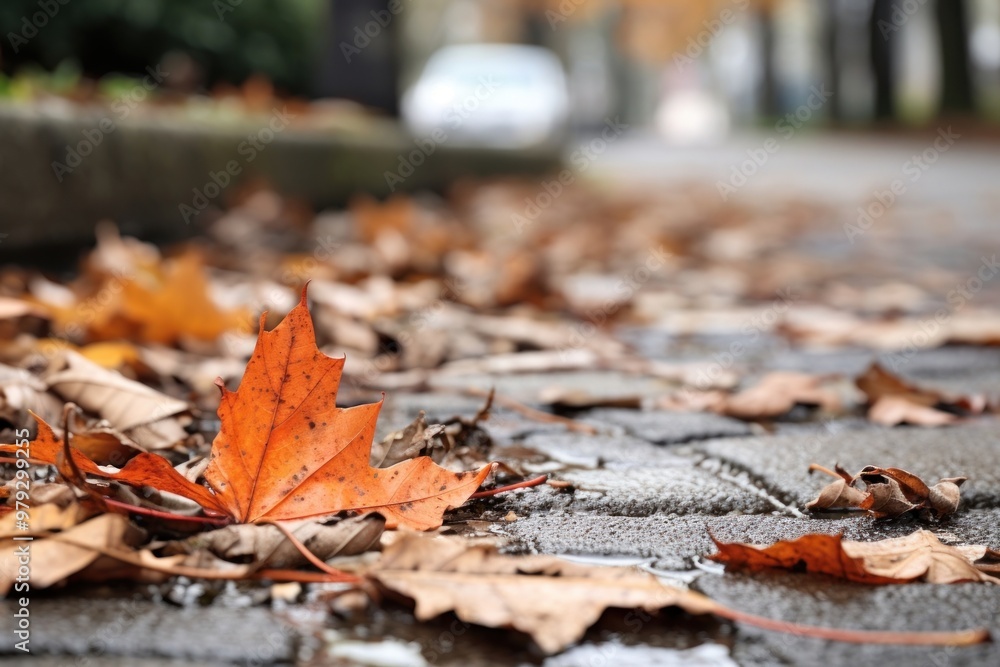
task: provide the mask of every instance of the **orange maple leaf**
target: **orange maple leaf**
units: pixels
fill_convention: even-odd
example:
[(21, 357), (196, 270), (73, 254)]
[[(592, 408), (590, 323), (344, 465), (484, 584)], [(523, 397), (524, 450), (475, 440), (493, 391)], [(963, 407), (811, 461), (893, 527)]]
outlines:
[(452, 472), (435, 464), (429, 457), (419, 457), (381, 470), (368, 464), (381, 402), (346, 408), (337, 408), (335, 401), (345, 360), (328, 357), (318, 349), (304, 288), (301, 302), (270, 332), (264, 330), (262, 315), (259, 339), (237, 392), (231, 392), (218, 380), (222, 395), (219, 412), (222, 428), (212, 445), (212, 458), (204, 476), (231, 517), (243, 523), (328, 516), (344, 511), (359, 513), (376, 511), (386, 517), (388, 528), (402, 525), (417, 529), (440, 527), (445, 510), (462, 505), (481, 484), (491, 469), (488, 465), (475, 472)]
[[(345, 359), (328, 358), (317, 347), (304, 289), (301, 301), (272, 332), (264, 331), (264, 313), (257, 345), (237, 392), (231, 392), (217, 379), (223, 396), (219, 411), (222, 427), (213, 444), (205, 477), (215, 493), (182, 477), (164, 457), (146, 452), (135, 456), (118, 472), (100, 468), (80, 450), (71, 449), (72, 460), (81, 472), (138, 487), (148, 486), (187, 497), (212, 513), (245, 523), (327, 517), (341, 512), (362, 513), (376, 511), (385, 516), (387, 527), (404, 526), (424, 530), (441, 526), (445, 510), (461, 505), (478, 489), (493, 466), (488, 464), (477, 471), (453, 472), (436, 465), (429, 457), (418, 457), (385, 469), (369, 466), (370, 452), (381, 402), (340, 409), (334, 405)], [(61, 466), (64, 445), (38, 416), (39, 436), (30, 443), (30, 458), (36, 461)], [(0, 445), (0, 453), (15, 454), (18, 445)]]

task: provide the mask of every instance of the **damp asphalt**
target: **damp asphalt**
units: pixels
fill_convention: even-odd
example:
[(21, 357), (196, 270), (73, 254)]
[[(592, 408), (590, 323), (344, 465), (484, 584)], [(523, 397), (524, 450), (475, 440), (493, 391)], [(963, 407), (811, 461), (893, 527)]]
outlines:
[[(554, 554), (588, 562), (641, 567), (676, 584), (690, 586), (735, 609), (779, 620), (830, 627), (922, 631), (987, 627), (1000, 637), (1000, 587), (981, 584), (870, 587), (810, 574), (783, 572), (727, 573), (705, 557), (714, 551), (712, 539), (767, 543), (819, 532), (865, 541), (897, 537), (925, 527), (949, 544), (981, 544), (1000, 550), (1000, 476), (996, 468), (1000, 423), (989, 417), (938, 428), (878, 427), (857, 419), (800, 421), (774, 433), (717, 415), (601, 408), (580, 411), (574, 418), (597, 428), (596, 434), (570, 432), (560, 425), (538, 423), (501, 408), (492, 428), (500, 451), (521, 457), (525, 465), (567, 483), (560, 488), (542, 486), (475, 501), (451, 518), (455, 527), (467, 522), (504, 540), (506, 552)], [(183, 581), (149, 587), (108, 584), (50, 592), (33, 599), (32, 665), (233, 665), (237, 664), (452, 665), (800, 665), (827, 664), (994, 665), (1000, 663), (1000, 648), (990, 645), (958, 649), (843, 644), (673, 613), (662, 614), (639, 629), (624, 626), (612, 611), (572, 650), (548, 658), (515, 632), (469, 627), (448, 614), (430, 623), (416, 624), (405, 607), (393, 605), (358, 618), (333, 615), (304, 596), (291, 605), (261, 602), (260, 586), (209, 585)], [(902, 467), (930, 479), (967, 475), (962, 507), (952, 519), (928, 525), (913, 519), (880, 522), (862, 514), (812, 515), (803, 507), (826, 482), (807, 470), (811, 462), (857, 469), (869, 464)], [(387, 402), (382, 431), (400, 429), (422, 409), (434, 418), (475, 414), (481, 398), (399, 393)], [(925, 380), (951, 378), (965, 368), (985, 375), (995, 371), (964, 347), (917, 354), (909, 371)], [(507, 389), (524, 399), (537, 389), (539, 378), (527, 377), (522, 385), (510, 380)], [(3, 617), (0, 630), (11, 632), (9, 616)]]
[[(949, 544), (981, 544), (1000, 551), (1000, 422), (988, 416), (933, 429), (874, 426), (857, 414), (830, 420), (802, 413), (769, 429), (714, 415), (605, 407), (564, 411), (565, 415), (596, 428), (594, 434), (571, 432), (562, 425), (537, 422), (499, 405), (484, 427), (496, 444), (495, 455), (567, 483), (560, 488), (542, 486), (474, 501), (451, 517), (450, 524), (503, 538), (505, 552), (554, 554), (588, 562), (641, 567), (739, 610), (782, 621), (841, 628), (923, 631), (987, 627), (1000, 639), (1000, 587), (983, 584), (866, 586), (799, 572), (727, 573), (706, 558), (718, 540), (767, 543), (819, 532), (865, 541), (901, 536), (925, 527)], [(32, 657), (14, 654), (11, 641), (0, 642), (3, 664), (66, 666), (271, 665), (542, 665), (546, 667), (670, 665), (684, 667), (905, 664), (913, 667), (992, 666), (1000, 664), (1000, 644), (961, 648), (854, 645), (761, 630), (717, 619), (667, 611), (636, 628), (613, 609), (575, 646), (556, 656), (543, 656), (523, 634), (466, 625), (450, 614), (418, 624), (408, 609), (391, 601), (359, 615), (333, 613), (312, 592), (289, 604), (263, 601), (261, 585), (209, 584), (180, 580), (164, 585), (89, 584), (41, 593), (32, 598)], [(978, 263), (980, 254), (995, 246), (995, 151), (963, 141), (896, 207), (895, 214), (928, 226), (931, 213), (950, 210), (947, 239), (933, 238), (916, 252), (906, 244), (878, 246), (899, 252), (886, 260), (922, 269), (932, 261)], [(669, 390), (669, 382), (605, 370), (442, 376), (431, 382), (433, 393), (389, 391), (378, 428), (378, 438), (407, 425), (423, 409), (431, 422), (474, 415), (483, 401), (462, 392), (490, 390), (538, 408), (543, 396), (585, 391), (593, 402), (610, 405)], [(853, 209), (894, 178), (909, 155), (923, 148), (920, 140), (875, 147), (849, 138), (825, 139), (798, 136), (738, 196), (757, 199), (778, 192), (804, 192)], [(869, 464), (905, 468), (933, 482), (942, 477), (967, 476), (958, 513), (946, 521), (927, 525), (912, 519), (879, 522), (860, 514), (810, 515), (804, 507), (826, 481), (807, 472), (811, 462), (855, 470)], [(648, 141), (621, 142), (596, 169), (646, 181), (722, 178), (757, 140), (752, 137), (717, 154), (654, 150)], [(996, 348), (946, 347), (912, 354), (898, 370), (904, 378), (953, 393), (1000, 393), (1000, 355)], [(796, 350), (780, 338), (762, 335), (746, 348), (747, 382), (772, 369), (856, 376), (881, 354), (865, 349)], [(693, 346), (660, 330), (631, 327), (617, 333), (638, 355), (658, 361), (708, 360), (731, 342), (723, 337)], [(0, 614), (0, 636), (13, 637), (13, 616)], [(847, 242), (842, 238), (818, 249), (830, 255)], [(822, 154), (822, 169), (809, 162)]]

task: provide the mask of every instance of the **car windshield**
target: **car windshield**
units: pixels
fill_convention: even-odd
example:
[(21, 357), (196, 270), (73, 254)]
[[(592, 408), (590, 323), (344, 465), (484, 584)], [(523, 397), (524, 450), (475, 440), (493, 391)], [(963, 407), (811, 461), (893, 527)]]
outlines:
[(545, 80), (546, 75), (551, 71), (551, 64), (544, 58), (516, 52), (507, 54), (474, 52), (466, 53), (452, 52), (434, 59), (428, 64), (427, 72), (430, 77), (439, 78), (446, 78), (464, 85), (479, 85), (485, 76), (502, 85), (515, 86), (530, 86)]

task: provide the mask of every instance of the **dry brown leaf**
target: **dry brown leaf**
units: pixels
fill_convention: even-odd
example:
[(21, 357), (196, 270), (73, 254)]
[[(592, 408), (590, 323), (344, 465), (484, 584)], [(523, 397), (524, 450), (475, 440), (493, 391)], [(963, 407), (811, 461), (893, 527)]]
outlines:
[[(890, 351), (903, 349), (913, 344), (913, 332), (920, 330), (921, 323), (916, 318), (887, 320), (864, 319), (854, 314), (825, 306), (805, 306), (790, 309), (780, 327), (783, 333), (794, 340), (825, 347), (855, 346)], [(922, 347), (927, 348), (936, 347), (945, 343), (949, 337), (943, 327), (930, 336)]]
[(946, 584), (976, 581), (1000, 584), (1000, 580), (978, 570), (969, 556), (983, 550), (978, 559), (987, 553), (986, 548), (977, 545), (961, 548), (943, 544), (931, 531), (919, 530), (911, 535), (874, 542), (844, 542), (844, 550), (850, 557), (863, 559), (868, 570), (875, 574), (896, 579), (918, 579), (927, 583)]
[(897, 518), (908, 512), (920, 508), (919, 504), (910, 502), (897, 482), (891, 478), (881, 483), (868, 484), (866, 496), (857, 507), (868, 511), (877, 519)]
[(929, 490), (928, 496), (926, 501), (930, 508), (940, 516), (945, 516), (956, 512), (960, 503), (960, 487), (968, 479), (964, 477), (944, 478), (939, 483), (932, 486)]
[(683, 412), (694, 412), (707, 411), (722, 412), (730, 396), (723, 390), (710, 390), (704, 391), (686, 388), (677, 392), (660, 397), (655, 400), (654, 407), (658, 409)]
[(826, 378), (797, 372), (777, 371), (765, 375), (758, 384), (727, 399), (721, 410), (726, 415), (748, 420), (778, 417), (788, 412), (796, 405), (804, 405), (817, 406), (825, 412), (837, 412), (840, 408), (840, 400), (836, 393), (821, 386)]
[(821, 491), (818, 497), (805, 505), (806, 509), (813, 511), (850, 508), (859, 508), (861, 504), (867, 497), (867, 493), (851, 486), (849, 482), (842, 479), (831, 483)]
[[(223, 559), (235, 562), (252, 562), (261, 566), (277, 568), (293, 568), (307, 564), (305, 557), (276, 526), (270, 525), (241, 524), (228, 526), (191, 537), (181, 543), (167, 546), (166, 552), (171, 553), (179, 549), (190, 552), (204, 549)], [(312, 554), (325, 561), (336, 556), (348, 556), (360, 554), (377, 546), (385, 525), (385, 520), (376, 513), (342, 520), (329, 526), (314, 521), (288, 522), (284, 524)]]
[(980, 413), (985, 409), (986, 401), (982, 396), (954, 396), (908, 383), (874, 362), (856, 381), (856, 385), (866, 396), (870, 405), (868, 417), (873, 422), (888, 426), (892, 426), (904, 423), (923, 426), (938, 426), (953, 422), (958, 418), (953, 414), (937, 409), (943, 407), (961, 410), (968, 413)]
[(0, 364), (0, 420), (7, 421), (17, 429), (26, 428), (33, 429), (34, 421), (28, 412), (32, 412), (50, 420), (56, 420), (62, 412), (62, 402), (48, 392), (44, 381), (25, 370)]
[(713, 537), (719, 552), (709, 557), (733, 569), (751, 569), (780, 568), (830, 575), (861, 583), (874, 584), (894, 584), (918, 581), (940, 584), (968, 582), (984, 582), (1000, 584), (1000, 580), (978, 570), (967, 555), (986, 554), (985, 547), (964, 549), (943, 544), (929, 531), (919, 530), (909, 536), (872, 542), (843, 541), (841, 535), (810, 534), (791, 541), (782, 541), (766, 546), (738, 543), (721, 543)]
[[(149, 549), (135, 550), (134, 546), (145, 540), (145, 535), (120, 514), (101, 514), (93, 518), (60, 531), (38, 532), (32, 520), (32, 532), (18, 534), (35, 537), (31, 542), (30, 582), (33, 589), (47, 588), (70, 578), (87, 581), (101, 581), (125, 579), (142, 583), (157, 583), (177, 575), (198, 578), (236, 580), (254, 577), (282, 580), (323, 581), (343, 580), (342, 576), (319, 575), (292, 571), (262, 569), (257, 563), (242, 565), (221, 560), (205, 551), (161, 557), (156, 556)], [(18, 580), (18, 549), (23, 543), (10, 540), (11, 544), (0, 545), (0, 596), (5, 595)]]
[(168, 448), (187, 437), (184, 427), (189, 407), (187, 403), (161, 393), (141, 383), (129, 379), (114, 371), (107, 370), (72, 351), (65, 351), (51, 366), (44, 378), (48, 387), (67, 400), (78, 404), (89, 412), (100, 416), (144, 448), (156, 450)]
[(956, 415), (913, 402), (910, 398), (901, 396), (886, 396), (876, 400), (868, 410), (868, 418), (871, 422), (885, 426), (894, 426), (904, 424), (908, 424), (916, 426), (941, 426), (951, 424), (959, 419)]
[[(30, 581), (32, 589), (44, 589), (80, 573), (84, 578), (100, 580), (110, 578), (139, 578), (140, 572), (114, 561), (110, 562), (98, 551), (88, 546), (106, 549), (131, 551), (131, 546), (139, 543), (142, 538), (141, 531), (132, 526), (126, 517), (116, 514), (101, 514), (82, 523), (70, 526), (52, 537), (44, 538), (39, 534), (30, 544)], [(0, 595), (6, 594), (17, 580), (18, 564), (17, 550), (24, 544), (12, 540), (0, 547)], [(143, 580), (162, 581), (165, 577), (159, 573), (143, 572)], [(33, 518), (30, 522), (33, 531), (40, 531), (42, 523), (36, 525)], [(59, 539), (64, 538), (87, 546), (75, 546)], [(21, 532), (22, 536), (32, 534)]]
[(386, 589), (413, 599), (416, 603), (415, 614), (418, 620), (427, 620), (451, 610), (463, 621), (491, 627), (511, 627), (530, 635), (546, 654), (557, 652), (579, 640), (606, 608), (641, 608), (649, 611), (675, 605), (695, 614), (712, 612), (715, 604), (694, 592), (666, 587), (653, 576), (627, 569), (578, 565), (550, 556), (509, 556), (499, 554), (492, 543), (474, 542), (461, 538), (404, 533), (389, 546), (368, 574)]
[(907, 398), (912, 404), (927, 406), (932, 406), (938, 403), (941, 395), (917, 387), (904, 381), (897, 376), (891, 373), (877, 363), (872, 363), (864, 373), (856, 379), (856, 385), (867, 397), (870, 403), (887, 396), (893, 396)]
[(427, 425), (424, 412), (420, 411), (418, 417), (403, 429), (389, 434), (381, 442), (373, 446), (370, 458), (370, 465), (374, 467), (389, 467), (403, 461), (421, 456), (430, 455), (434, 449), (444, 447), (448, 440), (441, 437), (445, 430), (445, 426), (441, 424)]
[(80, 504), (74, 503), (64, 506), (54, 503), (45, 503), (32, 506), (28, 511), (29, 517), (27, 521), (33, 533), (28, 533), (18, 528), (19, 520), (15, 511), (0, 515), (0, 539), (8, 540), (14, 537), (69, 529), (87, 517), (89, 513)]

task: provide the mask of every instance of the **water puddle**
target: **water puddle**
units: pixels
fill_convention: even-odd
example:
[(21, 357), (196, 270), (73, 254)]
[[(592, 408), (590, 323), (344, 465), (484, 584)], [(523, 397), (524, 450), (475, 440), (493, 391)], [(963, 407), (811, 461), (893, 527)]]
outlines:
[(576, 667), (580, 665), (614, 665), (618, 667), (737, 667), (737, 663), (733, 661), (728, 648), (718, 644), (704, 644), (688, 649), (680, 649), (645, 646), (629, 646), (614, 642), (574, 647), (559, 655), (548, 658), (543, 662), (543, 667)]

